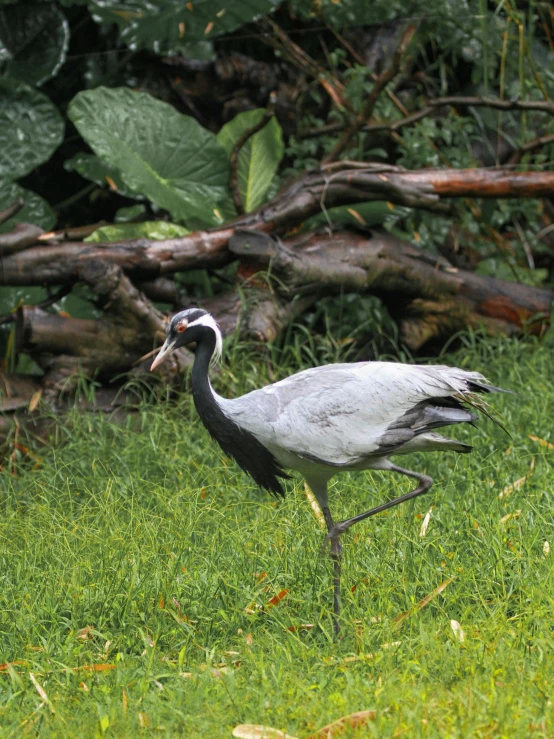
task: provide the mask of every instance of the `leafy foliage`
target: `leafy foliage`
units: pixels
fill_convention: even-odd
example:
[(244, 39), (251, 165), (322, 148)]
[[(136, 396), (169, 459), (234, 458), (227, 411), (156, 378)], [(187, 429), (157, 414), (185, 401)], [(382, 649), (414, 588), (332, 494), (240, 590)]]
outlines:
[(125, 223), (103, 226), (94, 231), (85, 241), (95, 243), (115, 242), (120, 241), (142, 238), (157, 240), (171, 239), (185, 236), (190, 232), (185, 228), (177, 224), (169, 223), (165, 221), (144, 221), (139, 223)]
[[(409, 23), (418, 26), (398, 75), (378, 99), (370, 124), (391, 124), (424, 107), (427, 98), (440, 95), (488, 95), (505, 99), (546, 100), (554, 98), (553, 53), (554, 28), (542, 2), (522, 6), (467, 0), (318, 0), (238, 0), (230, 4), (217, 0), (54, 0), (47, 2), (0, 0), (0, 186), (3, 198), (22, 191), (28, 206), (2, 229), (24, 217), (50, 229), (57, 215), (65, 226), (117, 220), (117, 212), (139, 199), (143, 209), (138, 217), (155, 222), (171, 219), (192, 228), (219, 225), (236, 216), (229, 180), (229, 157), (235, 142), (260, 119), (273, 91), (276, 116), (244, 145), (238, 157), (238, 189), (247, 213), (271, 197), (285, 177), (315, 168), (334, 147), (345, 126), (363, 109), (378, 74), (389, 65), (400, 35)], [(453, 242), (463, 264), (498, 264), (498, 274), (519, 275), (527, 281), (547, 281), (554, 270), (551, 246), (534, 238), (549, 222), (541, 200), (474, 202), (459, 199), (453, 216), (444, 217), (372, 203), (320, 214), (302, 227), (341, 226), (360, 228), (378, 224), (430, 251)], [(515, 152), (524, 168), (552, 166), (554, 144), (547, 143), (523, 151), (520, 147), (554, 134), (554, 116), (542, 112), (498, 111), (481, 107), (438, 108), (421, 120), (396, 132), (360, 130), (342, 157), (358, 160), (386, 162), (411, 168), (488, 166), (506, 162)], [(296, 47), (281, 43), (262, 16), (272, 15)], [(66, 129), (60, 111), (66, 112), (92, 151), (84, 151), (71, 124)], [(529, 264), (527, 243), (531, 243), (540, 273)], [(93, 184), (83, 188), (79, 175)]]
[(106, 163), (93, 154), (80, 152), (64, 162), (64, 168), (68, 171), (75, 171), (83, 177), (102, 187), (107, 186), (114, 191), (125, 197), (133, 199), (143, 199), (142, 195), (135, 192), (126, 186), (119, 170), (112, 165)]
[(160, 54), (173, 54), (186, 50), (188, 42), (206, 40), (231, 31), (255, 20), (272, 11), (280, 4), (281, 0), (236, 0), (230, 3), (219, 0), (193, 0), (187, 3), (180, 0), (158, 0), (157, 4), (145, 0), (93, 0), (90, 4), (94, 19), (100, 23), (117, 23), (121, 30), (121, 38), (130, 49), (148, 48)]
[(50, 158), (63, 139), (64, 129), (64, 122), (58, 111), (46, 95), (19, 80), (0, 76), (0, 179), (16, 180), (29, 173), (36, 167)]
[(6, 233), (18, 223), (33, 223), (48, 231), (55, 225), (56, 217), (54, 212), (46, 200), (35, 193), (28, 190), (13, 182), (0, 180), (0, 210), (4, 209), (21, 198), (25, 201), (25, 206), (15, 215), (0, 225), (0, 233)]
[(108, 161), (120, 174), (124, 184), (134, 192), (144, 194), (156, 205), (169, 211), (173, 218), (184, 221), (196, 217), (207, 223), (213, 222), (213, 208), (226, 196), (228, 179), (228, 164), (225, 152), (214, 135), (199, 125), (193, 118), (179, 114), (174, 108), (143, 93), (138, 93), (126, 88), (111, 89), (99, 88), (79, 93), (68, 108), (68, 115), (99, 158)]
[[(262, 129), (250, 137), (240, 151), (238, 159), (238, 184), (245, 212), (254, 210), (263, 203), (276, 174), (284, 153), (284, 147), (281, 128), (274, 116)], [(222, 128), (217, 135), (217, 139), (230, 157), (234, 147), (243, 134), (257, 125), (262, 119), (265, 112), (262, 108), (239, 114)]]
[(69, 39), (69, 28), (67, 20), (59, 9), (54, 5), (21, 3), (0, 10), (0, 74), (8, 75), (34, 85), (41, 85), (56, 74), (65, 60)]

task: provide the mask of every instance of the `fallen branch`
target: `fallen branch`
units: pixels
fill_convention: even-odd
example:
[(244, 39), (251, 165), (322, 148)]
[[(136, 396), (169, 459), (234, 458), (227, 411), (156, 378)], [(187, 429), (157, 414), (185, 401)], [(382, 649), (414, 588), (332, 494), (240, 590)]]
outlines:
[(506, 164), (513, 166), (519, 164), (523, 155), (547, 145), (554, 143), (554, 134), (551, 134), (538, 137), (520, 146), (511, 154)]
[(17, 223), (11, 230), (0, 235), (0, 257), (20, 251), (22, 251), (38, 241), (43, 233), (43, 229), (33, 224), (25, 223)]
[(54, 245), (28, 247), (23, 251), (5, 256), (0, 263), (0, 285), (50, 285), (72, 283), (79, 279), (78, 269), (82, 263), (98, 260), (118, 266), (133, 280), (150, 281), (183, 270), (223, 266), (233, 259), (227, 246), (237, 227), (283, 233), (326, 208), (378, 200), (445, 213), (451, 212), (451, 205), (442, 199), (458, 197), (497, 198), (554, 196), (554, 172), (515, 172), (505, 169), (430, 169), (406, 171), (399, 167), (336, 161), (323, 171), (308, 173), (294, 180), (274, 198), (253, 212), (242, 216), (221, 229), (196, 232), (184, 237), (162, 241), (142, 239), (106, 244), (70, 242)]
[(412, 350), (418, 350), (430, 340), (443, 340), (468, 327), (484, 327), (489, 334), (513, 334), (525, 329), (537, 333), (543, 332), (548, 323), (554, 291), (479, 275), (452, 267), (444, 258), (433, 255), (384, 233), (376, 233), (370, 238), (349, 232), (297, 236), (283, 243), (261, 233), (256, 239), (249, 231), (238, 232), (229, 244), (230, 248), (243, 262), (249, 260), (277, 277), (275, 290), (288, 299), (345, 292), (369, 293), (381, 298), (399, 325), (401, 340)]
[[(80, 319), (51, 314), (36, 306), (23, 306), (18, 310), (16, 329), (16, 349), (30, 354), (45, 372), (44, 387), (56, 393), (66, 389), (66, 383), (80, 374), (109, 380), (136, 365), (134, 372), (146, 372), (149, 364), (141, 365), (139, 361), (143, 355), (162, 343), (166, 332), (165, 317), (132, 284), (122, 273), (119, 267), (97, 260), (80, 264), (79, 276), (93, 291), (104, 312), (100, 319)], [(182, 349), (173, 353), (168, 367), (166, 380), (175, 381), (192, 361), (189, 351)]]
[[(361, 125), (360, 131), (371, 133), (387, 132), (394, 133), (404, 127), (411, 126), (434, 111), (434, 107), (427, 106), (403, 118), (389, 123), (376, 123)], [(311, 129), (305, 132), (300, 132), (297, 136), (298, 139), (312, 138), (335, 133), (344, 129), (344, 123), (338, 122)]]
[(432, 98), (427, 101), (428, 105), (435, 107), (447, 105), (454, 106), (488, 107), (501, 110), (534, 110), (548, 113), (554, 116), (554, 103), (547, 101), (536, 101), (513, 99), (506, 100), (476, 96), (451, 96), (447, 97)]

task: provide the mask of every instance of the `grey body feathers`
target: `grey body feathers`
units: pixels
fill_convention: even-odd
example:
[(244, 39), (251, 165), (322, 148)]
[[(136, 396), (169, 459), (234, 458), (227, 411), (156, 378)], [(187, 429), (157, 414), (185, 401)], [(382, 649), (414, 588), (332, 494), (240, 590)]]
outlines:
[(445, 366), (409, 365), (379, 362), (364, 363), (327, 365), (303, 371), (283, 380), (235, 399), (217, 398), (222, 410), (226, 416), (251, 433), (269, 450), (283, 467), (297, 470), (311, 479), (315, 476), (328, 479), (341, 470), (380, 468), (389, 455), (420, 451), (449, 450), (468, 453), (472, 447), (432, 432), (435, 428), (464, 422), (473, 423), (477, 417), (463, 403), (470, 400), (474, 392), (488, 392), (496, 390), (478, 373)]

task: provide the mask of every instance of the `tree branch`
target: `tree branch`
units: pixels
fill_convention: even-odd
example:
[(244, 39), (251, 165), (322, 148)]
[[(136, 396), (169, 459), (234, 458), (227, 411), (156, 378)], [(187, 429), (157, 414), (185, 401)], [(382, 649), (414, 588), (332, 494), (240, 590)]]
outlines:
[(488, 107), (501, 110), (535, 110), (548, 113), (554, 116), (554, 103), (547, 101), (524, 101), (515, 99), (507, 100), (475, 96), (451, 96), (447, 97), (432, 98), (427, 101), (428, 106), (436, 107), (445, 105), (458, 106)]
[(349, 232), (340, 232), (329, 235), (315, 233), (297, 236), (283, 243), (262, 234), (256, 240), (248, 233), (235, 236), (230, 243), (230, 249), (244, 260), (253, 260), (262, 270), (271, 264), (271, 274), (276, 276), (275, 290), (283, 296), (304, 298), (313, 295), (335, 294), (341, 291), (373, 294), (381, 298), (399, 324), (402, 340), (411, 350), (417, 350), (431, 339), (444, 339), (469, 326), (476, 328), (482, 325), (490, 333), (516, 333), (535, 319), (527, 328), (538, 333), (547, 326), (554, 291), (479, 275), (452, 267), (446, 259), (424, 251), (385, 233), (376, 231), (371, 238)]
[[(412, 125), (433, 112), (435, 108), (427, 106), (399, 120), (388, 123), (380, 123), (368, 124), (361, 126), (360, 131), (372, 133), (383, 132), (389, 132), (393, 133), (404, 127)], [(312, 138), (337, 132), (344, 129), (344, 125), (341, 121), (316, 128), (310, 129), (303, 133), (298, 134), (298, 139), (303, 139)]]
[(17, 214), (24, 206), (24, 201), (21, 197), (12, 204), (2, 211), (0, 211), (0, 225), (6, 221), (10, 218)]
[(223, 266), (233, 259), (227, 246), (237, 227), (269, 232), (283, 233), (326, 208), (378, 200), (440, 212), (450, 212), (451, 206), (444, 199), (462, 197), (497, 198), (554, 196), (554, 172), (515, 172), (508, 169), (430, 169), (406, 171), (399, 167), (360, 163), (337, 162), (329, 164), (326, 170), (308, 173), (294, 180), (274, 198), (253, 212), (239, 217), (225, 227), (210, 232), (200, 231), (181, 238), (159, 241), (142, 239), (106, 244), (71, 242), (47, 246), (32, 246), (19, 253), (7, 255), (0, 262), (0, 285), (49, 285), (70, 283), (79, 280), (78, 268), (81, 264), (95, 260), (119, 266), (133, 280), (150, 281), (182, 270)]
[(297, 67), (311, 76), (319, 82), (333, 101), (338, 107), (353, 113), (352, 105), (344, 93), (344, 85), (338, 80), (330, 76), (329, 71), (318, 63), (290, 38), (286, 33), (273, 19), (266, 17), (263, 22), (272, 29), (274, 36), (262, 33), (261, 40), (280, 51), (284, 52), (291, 62)]
[(399, 73), (402, 57), (415, 32), (415, 27), (410, 25), (404, 32), (391, 62), (390, 67), (381, 74), (377, 78), (370, 94), (362, 111), (356, 118), (354, 122), (343, 134), (340, 139), (332, 150), (322, 161), (325, 163), (335, 160), (348, 146), (353, 137), (357, 134), (363, 124), (366, 123), (372, 114), (379, 96), (388, 83)]

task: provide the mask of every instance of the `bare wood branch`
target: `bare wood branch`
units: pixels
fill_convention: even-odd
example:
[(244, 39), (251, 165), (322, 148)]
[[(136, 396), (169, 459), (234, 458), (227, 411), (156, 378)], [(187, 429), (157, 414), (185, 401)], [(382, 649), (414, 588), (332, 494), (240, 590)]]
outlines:
[[(430, 105), (425, 107), (401, 119), (388, 123), (376, 123), (363, 125), (359, 130), (365, 132), (373, 133), (384, 132), (396, 132), (402, 128), (412, 125), (423, 118), (431, 114), (435, 110)], [(303, 133), (298, 134), (299, 139), (313, 138), (318, 136), (331, 134), (340, 131), (344, 129), (344, 123), (337, 122), (309, 130)]]
[(74, 227), (43, 233), (37, 238), (37, 242), (56, 243), (61, 241), (76, 240), (84, 239), (93, 233), (94, 231), (103, 226), (108, 225), (107, 221), (102, 220), (94, 224), (90, 224), (82, 226)]
[(405, 51), (415, 32), (415, 27), (410, 25), (403, 33), (390, 65), (388, 69), (378, 76), (362, 111), (356, 118), (351, 127), (346, 130), (330, 153), (323, 159), (323, 163), (335, 160), (348, 146), (353, 137), (357, 134), (362, 125), (368, 121), (372, 114), (376, 103), (381, 93), (386, 86), (398, 73), (400, 69), (400, 64)]
[(86, 262), (98, 260), (121, 267), (133, 280), (150, 281), (182, 270), (223, 266), (233, 259), (227, 246), (237, 227), (281, 233), (329, 207), (379, 200), (439, 212), (450, 212), (451, 206), (445, 199), (463, 197), (503, 198), (522, 197), (554, 197), (554, 172), (516, 172), (506, 169), (430, 169), (411, 171), (385, 165), (333, 163), (324, 171), (308, 173), (294, 180), (274, 198), (253, 212), (242, 216), (224, 227), (210, 232), (197, 232), (181, 238), (158, 241), (143, 239), (105, 244), (87, 244), (71, 242), (48, 246), (32, 246), (19, 253), (7, 255), (0, 262), (0, 285), (50, 285), (70, 283), (79, 279), (78, 266)]
[(20, 196), (17, 200), (2, 211), (0, 211), (0, 224), (3, 223), (18, 213), (25, 205), (24, 201)]
[(266, 17), (264, 21), (272, 30), (274, 35), (262, 34), (261, 40), (273, 47), (283, 52), (294, 65), (311, 76), (319, 82), (338, 107), (348, 111), (353, 115), (354, 111), (350, 102), (344, 93), (344, 86), (341, 81), (330, 75), (328, 70), (322, 66), (293, 41), (284, 30), (271, 17)]
[(428, 106), (436, 107), (446, 105), (459, 106), (488, 107), (501, 110), (535, 110), (548, 113), (554, 116), (554, 103), (547, 101), (534, 101), (514, 99), (508, 100), (476, 96), (451, 96), (447, 97), (432, 98), (427, 101)]
[(552, 143), (554, 143), (554, 134), (551, 134), (538, 137), (527, 143), (522, 145), (513, 152), (506, 163), (508, 165), (518, 165), (523, 155), (530, 152)]
[(36, 242), (44, 230), (34, 224), (24, 223), (17, 223), (9, 232), (0, 234), (0, 256), (2, 256), (24, 250)]
[[(18, 351), (28, 351), (49, 376), (48, 384), (57, 392), (79, 372), (105, 379), (129, 370), (140, 358), (155, 346), (161, 344), (165, 336), (165, 318), (123, 274), (119, 267), (96, 259), (80, 263), (78, 270), (79, 277), (91, 287), (105, 311), (101, 319), (80, 319), (48, 313), (38, 306), (24, 306), (18, 310), (16, 328), (16, 346)], [(183, 349), (173, 353), (165, 372), (169, 381), (175, 381), (191, 362), (190, 352)], [(134, 371), (143, 373), (148, 370), (148, 363), (142, 363)]]
[(445, 339), (460, 330), (481, 325), (490, 333), (517, 333), (530, 322), (529, 329), (539, 332), (547, 326), (554, 291), (479, 275), (452, 267), (444, 258), (431, 254), (384, 233), (377, 232), (370, 238), (348, 232), (339, 232), (329, 236), (325, 234), (311, 234), (295, 237), (282, 243), (262, 234), (256, 241), (245, 234), (244, 238), (234, 237), (231, 247), (242, 259), (251, 259), (262, 268), (271, 264), (271, 273), (279, 278), (275, 285), (276, 291), (287, 297), (332, 294), (339, 291), (366, 292), (381, 297), (400, 326), (402, 340), (414, 351), (432, 339)]

